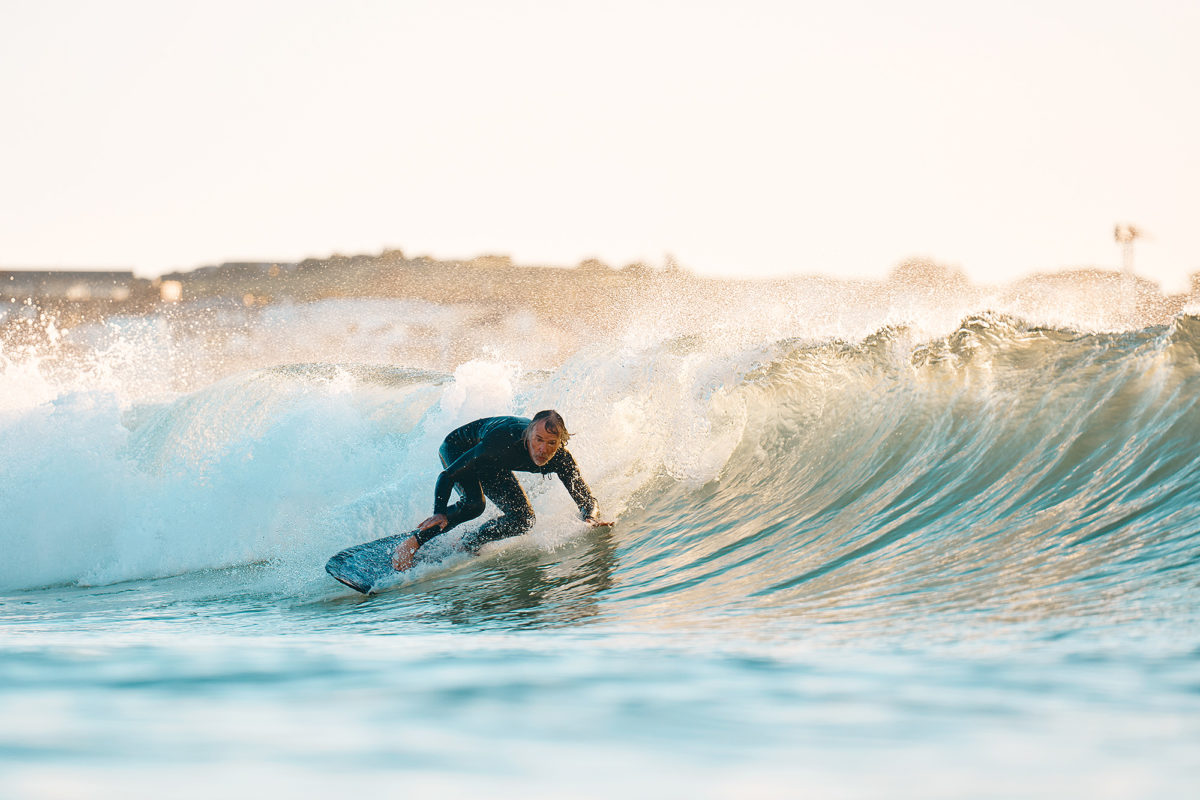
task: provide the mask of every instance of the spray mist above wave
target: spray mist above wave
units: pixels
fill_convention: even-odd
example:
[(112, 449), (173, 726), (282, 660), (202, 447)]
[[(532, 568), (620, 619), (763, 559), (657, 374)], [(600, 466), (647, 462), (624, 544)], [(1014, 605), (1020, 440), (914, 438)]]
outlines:
[[(805, 277), (770, 280), (709, 280), (680, 271), (645, 271), (635, 279), (610, 270), (487, 269), (440, 278), (426, 269), (417, 295), (387, 296), (387, 281), (358, 284), (329, 266), (331, 296), (300, 301), (281, 296), (266, 305), (230, 302), (217, 287), (189, 302), (156, 306), (137, 313), (82, 314), (65, 305), (0, 304), (0, 365), (7, 374), (20, 363), (65, 390), (100, 388), (120, 394), (122, 403), (164, 398), (199, 389), (239, 372), (286, 363), (370, 363), (449, 371), (470, 360), (515, 360), (528, 369), (551, 369), (593, 342), (647, 343), (685, 336), (716, 334), (745, 346), (788, 338), (860, 340), (887, 326), (910, 328), (917, 337), (934, 339), (955, 329), (961, 320), (986, 309), (1049, 327), (1097, 332), (1140, 329), (1166, 323), (1186, 307), (1187, 297), (1163, 295), (1155, 284), (1128, 275), (1087, 270), (1032, 276), (1001, 288), (972, 285), (958, 270), (916, 259), (899, 265), (885, 281)], [(445, 297), (438, 300), (437, 287), (448, 282)]]

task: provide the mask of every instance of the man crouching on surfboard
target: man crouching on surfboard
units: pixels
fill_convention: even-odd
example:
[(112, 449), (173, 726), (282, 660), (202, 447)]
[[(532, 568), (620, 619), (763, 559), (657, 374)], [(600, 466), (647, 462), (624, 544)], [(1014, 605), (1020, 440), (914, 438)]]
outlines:
[[(417, 531), (397, 548), (393, 561), (395, 570), (408, 570), (418, 548), (434, 537), (482, 514), (487, 497), (504, 513), (463, 537), (463, 547), (474, 553), (485, 543), (523, 534), (533, 526), (535, 515), (513, 472), (517, 471), (557, 475), (579, 508), (584, 521), (595, 527), (607, 527), (613, 523), (598, 520), (596, 499), (580, 475), (575, 460), (564, 447), (570, 436), (563, 419), (555, 410), (543, 410), (530, 419), (510, 416), (483, 418), (456, 429), (447, 436), (438, 451), (444, 470), (438, 477), (435, 489), (434, 515), (419, 524)], [(457, 504), (448, 505), (452, 488), (460, 495)]]

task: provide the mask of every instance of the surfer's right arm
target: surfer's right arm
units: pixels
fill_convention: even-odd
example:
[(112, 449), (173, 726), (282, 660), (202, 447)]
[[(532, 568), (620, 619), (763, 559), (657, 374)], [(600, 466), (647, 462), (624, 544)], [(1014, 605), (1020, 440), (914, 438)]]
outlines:
[(456, 483), (470, 479), (478, 480), (473, 474), (480, 462), (489, 460), (489, 452), (485, 442), (481, 442), (468, 450), (451, 463), (439, 474), (435, 487), (433, 516), (421, 523), (415, 535), (422, 545), (442, 532), (478, 515), (484, 511), (481, 504), (476, 511), (473, 507), (467, 508), (461, 502), (453, 506), (449, 505), (450, 496)]
[(468, 450), (447, 466), (438, 476), (435, 487), (434, 510), (434, 516), (440, 515), (448, 518), (447, 512), (450, 496), (454, 486), (466, 473), (472, 471), (477, 461), (486, 456), (487, 451), (482, 441)]
[(445, 530), (450, 524), (448, 513), (448, 503), (450, 494), (460, 475), (470, 470), (478, 458), (486, 452), (481, 443), (470, 449), (451, 464), (439, 475), (435, 489), (434, 514), (419, 524), (416, 532), (398, 547), (393, 558), (393, 568), (400, 571), (410, 568), (416, 551), (421, 546)]

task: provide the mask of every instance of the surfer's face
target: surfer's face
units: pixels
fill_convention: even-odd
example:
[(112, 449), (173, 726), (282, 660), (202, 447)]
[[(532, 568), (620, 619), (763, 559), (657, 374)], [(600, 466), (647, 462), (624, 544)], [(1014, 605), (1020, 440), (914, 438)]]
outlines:
[(539, 466), (545, 465), (557, 452), (559, 445), (559, 437), (555, 434), (547, 432), (545, 425), (545, 420), (540, 420), (534, 426), (527, 440), (528, 449), (533, 462)]

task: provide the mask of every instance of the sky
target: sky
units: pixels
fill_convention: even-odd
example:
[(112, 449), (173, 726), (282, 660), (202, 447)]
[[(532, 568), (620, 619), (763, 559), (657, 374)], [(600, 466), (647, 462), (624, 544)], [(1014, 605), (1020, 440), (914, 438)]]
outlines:
[(1002, 283), (1032, 272), (1085, 266), (1120, 267), (1114, 224), (1134, 223), (1146, 236), (1136, 243), (1135, 271), (1177, 292), (1200, 267), (1200, 46), (1200, 4), (1191, 1), (1013, 0), (1009, 2), (738, 0), (353, 2), (0, 0), (0, 267), (126, 268), (145, 276), (229, 261), (286, 261), (402, 249), (407, 255), (458, 258), (505, 253), (521, 264), (664, 263), (667, 257), (700, 274), (755, 276), (798, 274), (880, 277), (906, 258), (922, 257), (959, 267), (979, 283)]

